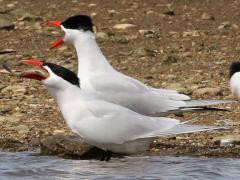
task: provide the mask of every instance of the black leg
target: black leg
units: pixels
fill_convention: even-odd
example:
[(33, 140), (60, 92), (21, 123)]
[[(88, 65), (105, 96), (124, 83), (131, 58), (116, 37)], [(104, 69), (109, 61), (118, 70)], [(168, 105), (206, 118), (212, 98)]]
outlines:
[(106, 151), (106, 156), (105, 161), (109, 161), (111, 159), (112, 153), (111, 151)]
[(100, 161), (105, 161), (107, 154), (107, 152), (105, 150), (104, 153), (103, 153), (101, 158)]
[(106, 151), (103, 153), (101, 158), (100, 161), (109, 161), (111, 159), (112, 153), (113, 152), (106, 150), (108, 151)]

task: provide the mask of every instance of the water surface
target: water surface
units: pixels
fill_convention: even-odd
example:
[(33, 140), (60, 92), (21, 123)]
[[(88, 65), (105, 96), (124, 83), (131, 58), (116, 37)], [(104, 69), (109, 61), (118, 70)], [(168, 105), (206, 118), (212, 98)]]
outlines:
[(114, 158), (109, 162), (102, 162), (95, 160), (67, 160), (52, 156), (40, 156), (35, 153), (26, 152), (18, 153), (12, 153), (0, 152), (0, 180), (11, 179), (11, 180), (20, 179), (25, 179), (58, 180), (93, 179), (152, 179), (175, 180), (206, 179), (219, 179), (217, 180), (226, 179), (240, 179), (240, 159), (222, 158), (205, 158), (183, 157), (159, 156), (146, 156), (144, 157), (140, 156), (128, 157), (120, 159)]

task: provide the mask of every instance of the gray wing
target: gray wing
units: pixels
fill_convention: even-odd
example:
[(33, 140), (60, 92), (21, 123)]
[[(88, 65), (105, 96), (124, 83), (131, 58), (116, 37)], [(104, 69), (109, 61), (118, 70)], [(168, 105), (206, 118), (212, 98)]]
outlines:
[[(116, 143), (120, 144), (129, 141), (133, 140), (157, 130), (161, 130), (164, 131), (177, 125), (180, 122), (177, 120), (163, 117), (159, 118), (154, 118), (141, 115), (123, 107), (110, 103), (98, 100), (92, 100), (94, 101), (89, 101), (85, 104), (88, 110), (90, 115), (86, 116), (87, 117), (80, 121), (75, 121), (74, 125), (70, 127), (76, 132), (80, 132), (79, 129), (81, 129), (81, 136), (86, 139), (98, 142), (104, 144), (112, 143), (116, 144)], [(79, 117), (80, 116), (74, 116)]]
[[(154, 115), (165, 112), (173, 113), (180, 112), (194, 112), (210, 110), (205, 108), (194, 108), (205, 106), (225, 103), (229, 103), (231, 101), (208, 100), (190, 100), (190, 97), (186, 95), (178, 93), (177, 91), (164, 89), (158, 89), (147, 86), (141, 82), (135, 79), (120, 73), (113, 73), (109, 74), (105, 73), (100, 73), (102, 74), (95, 73), (95, 75), (90, 77), (91, 84), (92, 84), (93, 93), (98, 95), (101, 99), (123, 106), (144, 115)], [(101, 78), (101, 81), (97, 80)]]

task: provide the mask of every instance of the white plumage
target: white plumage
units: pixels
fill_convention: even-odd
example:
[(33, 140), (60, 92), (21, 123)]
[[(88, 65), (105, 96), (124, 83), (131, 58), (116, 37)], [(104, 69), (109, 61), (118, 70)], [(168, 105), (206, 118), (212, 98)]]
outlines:
[(179, 94), (177, 91), (164, 89), (158, 89), (147, 86), (138, 80), (123, 74), (115, 70), (109, 63), (102, 53), (95, 40), (94, 34), (90, 31), (85, 31), (73, 29), (67, 29), (61, 25), (61, 27), (65, 33), (64, 42), (69, 42), (73, 44), (77, 52), (78, 60), (78, 76), (81, 80), (81, 88), (96, 95), (98, 97), (104, 100), (123, 106), (141, 114), (148, 115), (159, 114), (160, 116), (162, 112), (177, 111), (183, 112), (186, 111), (196, 111), (204, 109), (200, 106), (205, 106), (231, 102), (233, 101), (217, 100), (193, 100), (193, 102), (189, 96), (183, 94)]
[(80, 89), (78, 86), (72, 84), (53, 73), (49, 67), (44, 67), (48, 70), (50, 77), (42, 81), (50, 93), (55, 99), (60, 108), (64, 118), (70, 128), (84, 139), (91, 144), (108, 151), (131, 154), (141, 152), (147, 149), (154, 138), (161, 136), (210, 130), (223, 128), (224, 127), (190, 125), (182, 123), (179, 120), (162, 117), (150, 117), (139, 114), (126, 108), (100, 99), (93, 94)]
[(240, 97), (240, 72), (235, 72), (232, 76), (230, 80), (230, 86), (232, 94), (239, 99)]

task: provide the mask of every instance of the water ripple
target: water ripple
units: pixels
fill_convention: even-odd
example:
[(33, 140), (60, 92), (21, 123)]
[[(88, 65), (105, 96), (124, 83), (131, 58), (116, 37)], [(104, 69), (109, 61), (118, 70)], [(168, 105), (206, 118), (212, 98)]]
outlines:
[(40, 156), (34, 153), (27, 152), (19, 153), (12, 153), (0, 152), (0, 180), (10, 179), (15, 180), (21, 179), (28, 180), (32, 179), (51, 180), (64, 180), (87, 179), (131, 179), (135, 179), (150, 180), (154, 179), (171, 180), (177, 180), (216, 179), (220, 180), (227, 179), (240, 179), (239, 169), (240, 171), (240, 159), (224, 158), (204, 158), (182, 157), (158, 156), (143, 157), (141, 156), (132, 156), (120, 159), (113, 158), (110, 162), (102, 162), (95, 160), (68, 160), (50, 156)]

